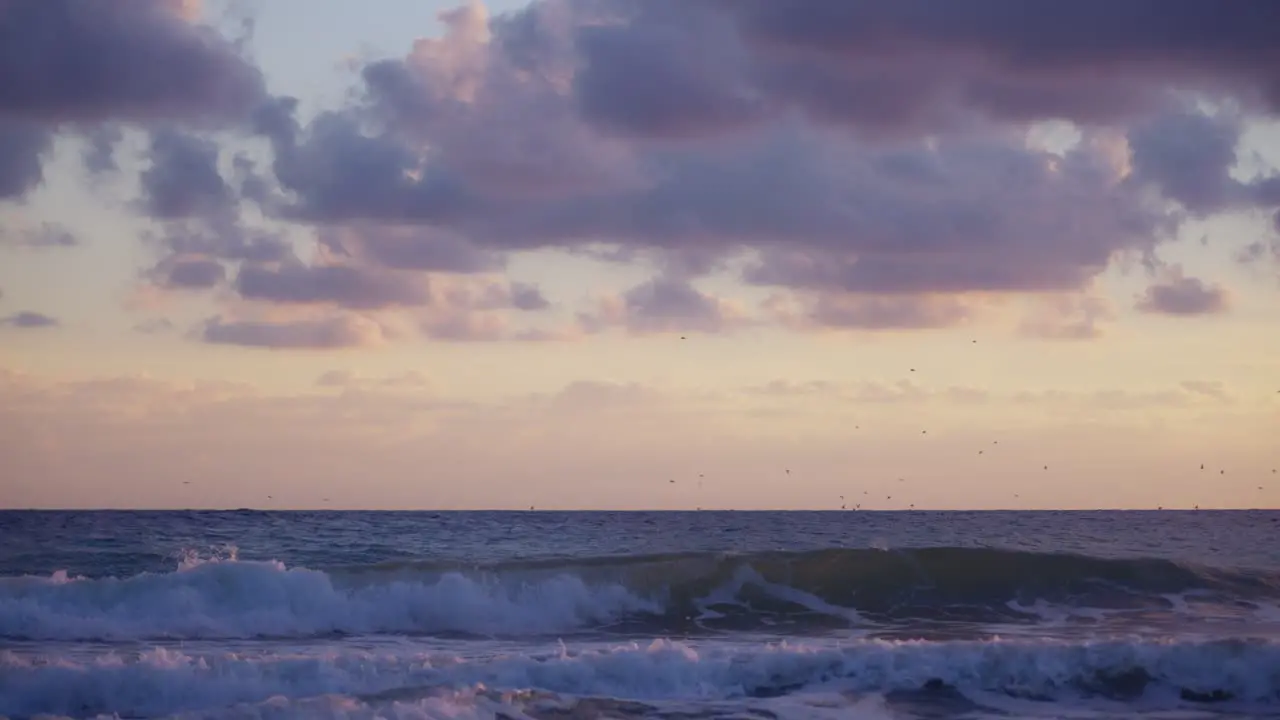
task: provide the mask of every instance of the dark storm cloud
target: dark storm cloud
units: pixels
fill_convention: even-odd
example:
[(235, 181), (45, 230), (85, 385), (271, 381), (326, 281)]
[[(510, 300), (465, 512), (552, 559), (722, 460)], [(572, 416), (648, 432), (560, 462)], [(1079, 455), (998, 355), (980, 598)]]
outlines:
[(1219, 286), (1208, 284), (1197, 278), (1183, 276), (1181, 271), (1175, 269), (1167, 278), (1150, 286), (1138, 300), (1136, 305), (1138, 309), (1144, 312), (1180, 316), (1200, 315), (1221, 313), (1228, 309), (1228, 296), (1226, 291)]

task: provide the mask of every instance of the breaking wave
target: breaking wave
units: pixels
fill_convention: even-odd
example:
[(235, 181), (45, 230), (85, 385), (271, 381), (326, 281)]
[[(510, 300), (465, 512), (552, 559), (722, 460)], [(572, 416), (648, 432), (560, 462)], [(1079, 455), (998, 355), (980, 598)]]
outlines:
[(1197, 568), (1157, 559), (1114, 559), (969, 548), (932, 548), (912, 550), (837, 549), (802, 552), (605, 557), (586, 560), (517, 562), (478, 566), (420, 561), (315, 569), (227, 558), (186, 558), (173, 573), (147, 573), (121, 578), (77, 578), (64, 574), (0, 578), (0, 638), (15, 640), (105, 640), (179, 638), (311, 637), (339, 634), (476, 634), (492, 636), (533, 636), (605, 629), (661, 634), (746, 630), (787, 625), (787, 630), (880, 626), (897, 622), (1044, 623), (1065, 613), (1087, 618), (1092, 610), (1130, 613), (1150, 623), (1162, 613), (1267, 612), (1280, 597), (1280, 580), (1267, 573)]
[[(113, 654), (88, 658), (43, 656), (37, 661), (8, 652), (0, 653), (0, 713), (14, 718), (46, 713), (83, 717), (101, 713), (138, 717), (231, 708), (235, 716), (288, 716), (270, 703), (284, 703), (304, 716), (316, 716), (317, 704), (336, 703), (350, 711), (334, 715), (361, 717), (360, 707), (397, 704), (402, 710), (379, 717), (416, 717), (413, 708), (427, 708), (461, 692), (490, 709), (477, 717), (542, 717), (568, 717), (549, 708), (571, 702), (613, 703), (614, 712), (570, 714), (574, 717), (633, 717), (659, 714), (624, 710), (695, 701), (705, 710), (720, 701), (755, 702), (824, 692), (847, 699), (862, 693), (905, 696), (916, 703), (998, 705), (1001, 700), (1070, 702), (1117, 701), (1149, 707), (1253, 705), (1275, 707), (1280, 695), (1280, 645), (1263, 642), (1050, 642), (1046, 641), (928, 642), (863, 641), (836, 646), (696, 644), (660, 641), (566, 650), (512, 652), (484, 658), (467, 658), (445, 654), (339, 649), (262, 653), (152, 649), (135, 655)], [(522, 705), (524, 713), (501, 712), (502, 705)], [(702, 711), (673, 714), (688, 717), (715, 716)], [(260, 712), (245, 711), (256, 703)]]

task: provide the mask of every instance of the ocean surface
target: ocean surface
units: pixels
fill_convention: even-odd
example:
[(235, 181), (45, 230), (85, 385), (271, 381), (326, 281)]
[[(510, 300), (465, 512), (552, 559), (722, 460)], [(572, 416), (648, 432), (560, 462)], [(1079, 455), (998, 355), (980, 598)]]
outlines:
[(1280, 512), (541, 512), (0, 512), (0, 716), (240, 718), (489, 718), (553, 720), (735, 718), (1280, 718)]

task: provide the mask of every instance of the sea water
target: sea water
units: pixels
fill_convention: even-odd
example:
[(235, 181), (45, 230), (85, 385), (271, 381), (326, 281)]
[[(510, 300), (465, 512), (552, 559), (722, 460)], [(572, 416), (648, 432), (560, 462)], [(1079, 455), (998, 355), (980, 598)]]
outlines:
[(1280, 512), (402, 512), (103, 512), (0, 512), (0, 716), (240, 718), (671, 718), (1280, 718)]

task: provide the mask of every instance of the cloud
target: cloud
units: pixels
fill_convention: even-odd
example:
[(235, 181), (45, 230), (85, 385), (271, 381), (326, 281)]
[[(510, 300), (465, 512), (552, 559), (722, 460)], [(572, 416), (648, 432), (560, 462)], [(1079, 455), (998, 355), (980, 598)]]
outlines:
[(133, 330), (141, 334), (154, 335), (166, 334), (175, 330), (175, 326), (173, 322), (166, 318), (154, 318), (142, 322), (135, 325)]
[(432, 385), (426, 375), (418, 371), (409, 371), (395, 375), (380, 377), (365, 377), (348, 370), (329, 370), (318, 376), (315, 383), (317, 387), (341, 389), (386, 390), (427, 389)]
[(113, 122), (144, 124), (177, 120), (202, 129), (242, 124), (252, 109), (267, 99), (262, 74), (227, 40), (174, 10), (174, 2), (151, 0), (120, 3), (100, 3), (77, 0), (46, 0), (39, 2), (7, 2), (0, 13), (0, 139), (0, 200), (20, 200), (44, 181), (43, 161), (52, 148), (55, 134), (65, 128), (84, 132), (90, 144), (84, 162), (92, 174), (115, 168), (112, 150), (120, 138)]
[(1018, 333), (1026, 337), (1054, 340), (1093, 340), (1101, 337), (1103, 333), (1100, 323), (1115, 317), (1109, 302), (1102, 298), (1085, 295), (1057, 295), (1039, 298), (1034, 309), (1019, 324)]
[(798, 295), (774, 294), (762, 304), (765, 312), (784, 326), (794, 330), (851, 330), (874, 331), (939, 329), (959, 325), (971, 316), (971, 309), (964, 303), (954, 298), (943, 296), (908, 296), (900, 295), (880, 296), (832, 292), (821, 292)]
[(455, 273), (478, 273), (502, 269), (503, 259), (495, 253), (478, 248), (464, 237), (452, 233), (436, 231), (429, 228), (400, 228), (380, 226), (345, 226), (341, 227), (321, 227), (318, 232), (318, 241), (325, 247), (339, 256), (356, 257), (368, 263), (386, 268)]
[(208, 343), (270, 349), (330, 350), (368, 346), (380, 344), (384, 339), (383, 329), (376, 323), (354, 315), (336, 315), (325, 318), (275, 322), (250, 320), (224, 320), (219, 316), (208, 319), (201, 328), (201, 338)]
[(745, 321), (742, 312), (731, 303), (700, 291), (689, 280), (674, 276), (661, 276), (631, 288), (619, 296), (603, 299), (597, 312), (580, 314), (579, 323), (588, 331), (597, 332), (611, 326), (621, 326), (635, 334), (678, 332), (719, 333)]
[(1225, 312), (1229, 306), (1229, 296), (1226, 290), (1220, 286), (1208, 284), (1197, 278), (1184, 276), (1180, 267), (1174, 267), (1167, 274), (1166, 279), (1149, 286), (1136, 302), (1137, 309), (1149, 313), (1183, 316), (1214, 314)]
[(198, 255), (230, 261), (266, 264), (296, 261), (292, 245), (281, 233), (247, 226), (235, 217), (218, 216), (163, 223), (160, 232), (146, 233), (144, 240), (165, 255)]
[(75, 247), (81, 244), (79, 238), (70, 230), (61, 224), (50, 222), (44, 222), (35, 228), (15, 231), (0, 227), (0, 246), (7, 245), (34, 249), (45, 248), (68, 248)]
[(776, 380), (766, 384), (744, 388), (745, 395), (789, 400), (815, 398), (831, 402), (861, 404), (887, 404), (933, 402), (938, 401), (962, 404), (984, 403), (992, 399), (993, 394), (984, 389), (958, 386), (943, 388), (930, 388), (908, 381), (888, 382), (866, 381), (854, 383), (823, 381), (798, 382), (785, 380)]
[(0, 115), (0, 200), (22, 200), (30, 192), (42, 184), (44, 180), (43, 159), (53, 148), (53, 134), (48, 129), (31, 122), (11, 119)]
[(160, 262), (149, 274), (157, 286), (170, 289), (207, 290), (222, 284), (226, 278), (226, 270), (222, 263), (216, 260), (200, 258), (185, 258), (173, 257)]
[(883, 130), (954, 125), (974, 117), (1022, 122), (1053, 117), (1087, 124), (1121, 120), (1169, 101), (1168, 87), (1208, 91), (1224, 89), (1273, 109), (1280, 107), (1280, 74), (1275, 70), (1280, 53), (1263, 28), (1280, 19), (1280, 10), (1265, 0), (1247, 0), (1221, 14), (1195, 0), (1141, 1), (1122, 9), (1101, 0), (1080, 0), (1030, 15), (1014, 0), (987, 0), (939, 8), (927, 0), (881, 3), (869, 0), (834, 3), (810, 0), (786, 3), (752, 0), (723, 6), (738, 21), (744, 43), (753, 50), (754, 74), (774, 97), (826, 119)]
[(212, 141), (172, 130), (164, 130), (151, 133), (149, 154), (150, 166), (140, 177), (144, 204), (149, 214), (156, 218), (169, 219), (225, 214), (232, 210), (234, 198), (230, 187), (218, 172), (219, 147)]
[(433, 280), (430, 302), (419, 313), (419, 326), (424, 337), (437, 340), (466, 342), (477, 341), (485, 342), (511, 340), (544, 340), (553, 339), (551, 335), (534, 330), (514, 330), (510, 322), (513, 314), (533, 314), (550, 308), (550, 303), (536, 286), (518, 282), (500, 281), (487, 278), (472, 278), (440, 276)]
[(1230, 173), (1237, 161), (1237, 147), (1242, 131), (1242, 118), (1225, 112), (1215, 116), (1196, 111), (1180, 111), (1161, 115), (1131, 130), (1128, 139), (1135, 178), (1149, 183), (1160, 190), (1164, 197), (1179, 203), (1190, 212), (1203, 216), (1237, 205), (1246, 204), (1250, 197), (1251, 187), (1232, 178)]
[(414, 306), (427, 304), (431, 298), (425, 279), (412, 275), (345, 265), (315, 265), (285, 264), (275, 268), (246, 265), (241, 268), (235, 280), (235, 289), (244, 299), (277, 303), (310, 304), (329, 304), (354, 309), (376, 309), (397, 306)]
[(118, 125), (101, 125), (90, 130), (85, 133), (85, 146), (82, 152), (82, 161), (87, 172), (94, 177), (117, 171), (119, 167), (115, 155), (116, 148), (124, 137), (123, 132)]
[(1232, 398), (1231, 394), (1221, 381), (1197, 381), (1189, 380), (1181, 383), (1180, 386), (1186, 391), (1224, 402), (1230, 402)]
[[(145, 130), (149, 164), (140, 175), (141, 207), (158, 223), (147, 239), (159, 256), (148, 277), (161, 286), (211, 290), (231, 276), (232, 303), (400, 312), (431, 339), (544, 339), (560, 332), (523, 326), (521, 312), (549, 309), (540, 289), (507, 282), (461, 300), (436, 289), (443, 277), (500, 274), (515, 253), (553, 249), (654, 266), (656, 277), (578, 312), (579, 331), (720, 332), (754, 322), (732, 303), (697, 288), (708, 274), (772, 294), (763, 316), (795, 329), (895, 330), (953, 327), (983, 310), (976, 296), (1007, 294), (1068, 298), (1084, 294), (1117, 259), (1153, 256), (1189, 220), (1239, 208), (1273, 213), (1280, 204), (1280, 174), (1236, 179), (1237, 147), (1248, 121), (1280, 112), (1280, 52), (1260, 28), (1280, 14), (1268, 0), (1244, 0), (1211, 16), (1193, 0), (1172, 0), (1148, 17), (1087, 0), (1031, 18), (1010, 0), (983, 0), (939, 11), (926, 1), (688, 3), (674, 0), (540, 0), (496, 18), (477, 2), (444, 12), (440, 37), (419, 39), (401, 55), (357, 64), (356, 85), (338, 105), (303, 117), (297, 97), (268, 94), (261, 75), (239, 47), (170, 2), (109, 9), (52, 0), (44, 10), (12, 10), (0, 20), (0, 39), (15, 38), (9, 63), (31, 60), (33, 71), (1, 88), (0, 133), (0, 197), (23, 198), (43, 181), (42, 161), (55, 133), (70, 128), (84, 136), (83, 160), (91, 175), (111, 171), (124, 129)], [(1021, 325), (1023, 334), (1055, 338), (1095, 338), (1105, 312), (1084, 302), (1042, 310)], [(1077, 137), (1048, 149), (1030, 140), (1029, 124), (1066, 120)], [(81, 46), (47, 49), (18, 36), (17, 22), (58, 32)], [(255, 224), (239, 214), (246, 199), (269, 220)], [(222, 130), (270, 147), (266, 158)], [(1148, 295), (1191, 292), (1182, 281)]]
[(172, 3), (154, 2), (97, 3), (80, 0), (44, 0), (32, 3), (8, 2), (0, 13), (0, 78), (0, 114), (50, 124), (64, 122), (94, 123), (105, 120), (148, 121), (158, 119), (180, 119), (205, 124), (218, 121), (236, 121), (265, 97), (263, 76), (239, 54), (234, 46), (205, 27), (194, 24), (172, 9)]
[(11, 327), (25, 329), (37, 329), (57, 327), (60, 323), (57, 319), (37, 312), (25, 311), (0, 318), (0, 326), (7, 325)]
[[(311, 221), (399, 229), (353, 232), (347, 251), (386, 266), (467, 271), (483, 266), (472, 253), (586, 247), (601, 244), (700, 258), (701, 268), (722, 267), (730, 257), (749, 257), (744, 279), (758, 285), (863, 295), (1073, 292), (1085, 288), (1119, 255), (1144, 253), (1174, 237), (1179, 219), (1167, 213), (1166, 200), (1208, 210), (1258, 193), (1226, 177), (1240, 130), (1234, 117), (1193, 112), (1164, 92), (1169, 81), (1197, 88), (1213, 79), (1237, 90), (1262, 77), (1202, 53), (1213, 70), (1201, 78), (1170, 48), (1168, 74), (1150, 73), (1157, 46), (1130, 57), (1119, 44), (1112, 49), (1127, 74), (1112, 96), (1093, 98), (1097, 75), (1086, 37), (1067, 40), (1053, 64), (1016, 69), (1004, 60), (1032, 50), (1002, 31), (995, 5), (957, 11), (957, 38), (911, 14), (868, 6), (853, 14), (823, 10), (855, 43), (823, 36), (807, 51), (792, 35), (825, 31), (786, 16), (786, 30), (757, 24), (778, 11), (764, 6), (619, 2), (604, 9), (580, 3), (537, 3), (514, 15), (490, 19), (474, 5), (447, 16), (443, 38), (419, 41), (407, 56), (365, 65), (361, 101), (299, 125), (285, 101), (260, 123), (275, 146), (274, 171), (291, 198), (284, 215)], [(1108, 126), (1082, 126), (1083, 141), (1055, 153), (1027, 146), (1023, 133), (990, 119), (1115, 118), (1148, 119), (1127, 137)], [(501, 156), (532, 159), (518, 170), (495, 172), (482, 152), (533, 126), (541, 134)], [(831, 93), (802, 94), (804, 80), (847, 71), (849, 55), (868, 60), (867, 78), (831, 78)], [(902, 57), (907, 72), (938, 71), (941, 85), (920, 89), (908, 82), (872, 81)], [(822, 97), (866, 110), (835, 122), (812, 105)], [(581, 158), (560, 154), (563, 147), (586, 148), (600, 161), (587, 172)], [(845, 131), (860, 124), (898, 126), (893, 134)], [(870, 34), (852, 16), (882, 24), (886, 35)], [(1180, 148), (1191, 138), (1206, 147), (1193, 157)], [(951, 107), (968, 116), (933, 125)], [(1266, 10), (1251, 4), (1230, 22)], [(1071, 102), (1101, 104), (1072, 115)], [(900, 47), (883, 39), (900, 36), (916, 41)]]

